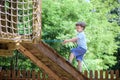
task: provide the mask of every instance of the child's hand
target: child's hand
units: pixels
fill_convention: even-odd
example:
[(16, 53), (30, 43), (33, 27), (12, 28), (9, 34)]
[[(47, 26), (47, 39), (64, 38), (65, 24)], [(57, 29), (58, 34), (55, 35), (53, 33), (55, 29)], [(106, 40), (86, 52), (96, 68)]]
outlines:
[(65, 44), (69, 41), (67, 40), (65, 40), (61, 43), (64, 44)]

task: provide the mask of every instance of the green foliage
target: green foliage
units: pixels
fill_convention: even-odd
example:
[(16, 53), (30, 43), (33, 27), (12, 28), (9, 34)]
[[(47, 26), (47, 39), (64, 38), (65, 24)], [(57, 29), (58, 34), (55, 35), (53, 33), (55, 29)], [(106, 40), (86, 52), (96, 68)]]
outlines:
[[(118, 48), (116, 40), (115, 42), (115, 37), (117, 37), (118, 33), (120, 30), (116, 23), (109, 23), (107, 19), (108, 15), (107, 17), (109, 11), (117, 5), (116, 1), (112, 7), (111, 5), (113, 2), (113, 0), (109, 1), (110, 0), (105, 1), (101, 0), (102, 1), (91, 0), (91, 2), (89, 3), (82, 0), (53, 0), (55, 1), (49, 0), (43, 0), (42, 3), (42, 39), (45, 40), (53, 40), (57, 39), (58, 40), (62, 40), (70, 38), (75, 36), (76, 34), (75, 27), (75, 22), (80, 21), (84, 21), (87, 23), (87, 27), (85, 31), (87, 38), (88, 46), (88, 50), (86, 55), (85, 56), (86, 63), (87, 63), (89, 68), (94, 70), (96, 69), (100, 70), (101, 69), (108, 69), (108, 68), (116, 63), (116, 58), (114, 55), (115, 52), (117, 52), (117, 48)], [(46, 42), (55, 49), (63, 56), (66, 58), (68, 58), (69, 57), (70, 49), (76, 45), (72, 43), (71, 43), (64, 45), (58, 42)], [(74, 63), (74, 66), (76, 66), (76, 63)], [(90, 65), (93, 64), (93, 66)]]
[(21, 54), (21, 53), (16, 50), (15, 52), (14, 50), (14, 55), (10, 57), (0, 57), (0, 67), (1, 67), (6, 70), (8, 69), (9, 71), (10, 69), (17, 70), (36, 70), (36, 71), (40, 70), (32, 61), (25, 56)]

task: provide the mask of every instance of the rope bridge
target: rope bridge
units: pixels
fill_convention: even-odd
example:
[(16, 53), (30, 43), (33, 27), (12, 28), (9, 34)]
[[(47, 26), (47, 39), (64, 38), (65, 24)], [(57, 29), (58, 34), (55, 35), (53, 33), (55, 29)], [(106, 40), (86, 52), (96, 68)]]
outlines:
[(0, 0), (0, 40), (2, 40), (4, 42), (6, 39), (8, 42), (19, 41), (32, 41), (36, 38), (40, 37), (41, 23), (40, 17), (41, 15), (40, 16), (41, 11), (40, 9), (41, 5), (39, 4), (41, 4), (40, 0)]

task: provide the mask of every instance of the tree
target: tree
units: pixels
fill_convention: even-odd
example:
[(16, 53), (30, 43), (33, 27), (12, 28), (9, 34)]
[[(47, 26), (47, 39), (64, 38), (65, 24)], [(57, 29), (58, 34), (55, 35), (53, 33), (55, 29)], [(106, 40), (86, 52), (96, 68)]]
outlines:
[[(105, 0), (105, 1), (101, 0), (101, 1), (98, 1), (102, 3), (101, 5), (105, 5), (107, 9), (108, 8), (106, 13), (107, 13), (106, 17), (111, 24), (112, 25), (113, 22), (115, 24), (117, 25), (118, 24), (118, 26), (117, 27), (115, 25), (112, 26), (113, 28), (117, 28), (114, 30), (116, 34), (116, 36), (114, 37), (115, 38), (115, 42), (117, 43), (117, 47), (120, 47), (119, 44), (120, 44), (120, 40), (119, 41), (120, 33), (119, 33), (120, 27), (118, 27), (120, 23), (119, 17), (120, 18), (120, 11), (119, 10), (120, 9), (120, 5), (119, 4), (120, 4), (119, 2), (119, 0), (117, 1), (116, 0), (110, 0), (110, 1), (109, 0)], [(115, 66), (112, 66), (112, 69), (115, 69), (118, 68), (118, 65), (120, 65), (119, 63), (119, 59), (120, 59), (119, 57), (119, 48), (117, 49), (117, 52), (116, 51), (114, 55), (115, 55), (115, 57), (117, 58), (117, 62)], [(115, 31), (115, 30), (118, 30), (118, 31)], [(103, 3), (105, 3), (103, 4)], [(93, 1), (93, 0), (92, 0)], [(94, 0), (95, 1), (95, 0)], [(97, 4), (98, 5), (98, 4)]]
[[(64, 39), (73, 37), (76, 33), (74, 29), (74, 26), (75, 22), (80, 21), (84, 21), (87, 23), (87, 27), (85, 31), (85, 32), (87, 35), (88, 47), (88, 51), (86, 55), (85, 56), (85, 60), (88, 65), (89, 69), (108, 69), (108, 68), (116, 63), (116, 58), (117, 57), (113, 56), (117, 49), (117, 43), (116, 43), (114, 38), (115, 38), (119, 31), (120, 30), (116, 23), (109, 23), (107, 19), (107, 15), (111, 8), (109, 8), (109, 3), (111, 3), (111, 1), (106, 1), (100, 0), (102, 1), (91, 0), (91, 2), (89, 3), (85, 1), (81, 0), (53, 0), (49, 0), (47, 1), (43, 0), (42, 13), (42, 25), (43, 23), (42, 30), (42, 38), (43, 40), (47, 40), (49, 41), (55, 39), (60, 40), (64, 40)], [(70, 48), (74, 47), (75, 45), (71, 43), (66, 45), (65, 46), (58, 42), (46, 42), (49, 44), (55, 49), (63, 56), (67, 58), (68, 58)], [(76, 66), (76, 63), (73, 64)], [(90, 65), (93, 64), (93, 66)]]

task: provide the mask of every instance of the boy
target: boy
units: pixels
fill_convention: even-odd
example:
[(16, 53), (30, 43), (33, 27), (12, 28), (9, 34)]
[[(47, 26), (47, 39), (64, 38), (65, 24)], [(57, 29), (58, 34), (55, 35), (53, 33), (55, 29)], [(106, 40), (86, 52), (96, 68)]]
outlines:
[(74, 57), (75, 57), (78, 63), (78, 69), (81, 73), (82, 69), (82, 63), (83, 57), (87, 50), (87, 46), (86, 39), (84, 32), (84, 31), (86, 24), (83, 22), (77, 22), (76, 25), (76, 30), (78, 33), (76, 37), (74, 38), (68, 39), (63, 41), (65, 42), (62, 43), (66, 44), (64, 43), (73, 42), (77, 42), (77, 47), (72, 49), (71, 52), (69, 59), (69, 61), (71, 64)]

